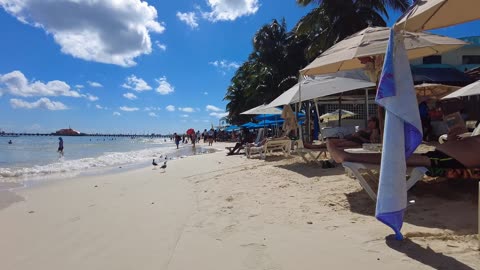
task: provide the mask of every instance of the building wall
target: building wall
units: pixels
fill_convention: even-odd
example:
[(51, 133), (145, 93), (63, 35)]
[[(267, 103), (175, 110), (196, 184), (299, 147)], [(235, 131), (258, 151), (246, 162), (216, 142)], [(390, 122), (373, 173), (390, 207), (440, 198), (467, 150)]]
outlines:
[[(480, 66), (480, 64), (466, 65), (463, 64), (463, 55), (480, 55), (480, 37), (469, 37), (467, 38), (460, 38), (472, 44), (459, 48), (459, 49), (442, 54), (442, 64), (450, 65), (455, 67), (463, 72), (465, 68), (470, 69), (475, 68)], [(413, 65), (423, 65), (423, 58), (419, 59), (415, 59), (409, 62)]]

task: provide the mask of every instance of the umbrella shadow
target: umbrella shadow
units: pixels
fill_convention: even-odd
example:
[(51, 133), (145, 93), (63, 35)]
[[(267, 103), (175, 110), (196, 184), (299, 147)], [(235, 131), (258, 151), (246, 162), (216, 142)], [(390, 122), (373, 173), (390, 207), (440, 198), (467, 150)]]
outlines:
[(297, 163), (280, 165), (275, 166), (275, 167), (285, 169), (294, 172), (303, 176), (307, 178), (311, 178), (324, 176), (343, 175), (344, 175), (344, 169), (340, 167), (333, 168), (327, 169), (323, 169), (315, 163), (310, 163), (301, 162)]
[(475, 269), (453, 258), (441, 253), (436, 252), (429, 247), (425, 248), (407, 238), (402, 241), (395, 240), (395, 236), (391, 235), (386, 238), (386, 244), (391, 248), (399, 252), (404, 254), (410, 258), (415, 260), (434, 269), (444, 269), (467, 270), (473, 270)]
[[(476, 233), (477, 217), (478, 187), (476, 181), (460, 180), (455, 180), (451, 181), (442, 179), (426, 182), (420, 182), (408, 192), (409, 200), (414, 200), (415, 202), (409, 205), (405, 213), (404, 222), (418, 226), (431, 228), (446, 229), (454, 231), (458, 235), (470, 235)], [(347, 200), (352, 212), (364, 215), (374, 216), (375, 212), (375, 202), (368, 196), (364, 189), (345, 194)]]

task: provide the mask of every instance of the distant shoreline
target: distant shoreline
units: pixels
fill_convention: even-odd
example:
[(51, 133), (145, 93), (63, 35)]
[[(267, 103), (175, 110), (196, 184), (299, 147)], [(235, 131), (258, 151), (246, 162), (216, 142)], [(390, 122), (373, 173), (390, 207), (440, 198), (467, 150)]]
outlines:
[(148, 138), (168, 138), (172, 135), (154, 134), (147, 135), (135, 134), (89, 134), (83, 133), (76, 135), (67, 134), (47, 133), (1, 133), (0, 137), (10, 137), (31, 136), (58, 136), (79, 137), (89, 136), (92, 137), (131, 137), (135, 138), (139, 137)]

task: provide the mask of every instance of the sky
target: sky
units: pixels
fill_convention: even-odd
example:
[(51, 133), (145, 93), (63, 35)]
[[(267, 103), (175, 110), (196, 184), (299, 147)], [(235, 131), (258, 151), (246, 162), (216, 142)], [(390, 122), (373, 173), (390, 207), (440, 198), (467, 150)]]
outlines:
[[(289, 29), (312, 8), (299, 7), (294, 0), (189, 0), (179, 1), (151, 0), (0, 0), (0, 24), (2, 28), (0, 48), (0, 131), (33, 132), (49, 132), (68, 127), (87, 133), (159, 133), (184, 132), (187, 128), (203, 129), (218, 125), (220, 118), (226, 115), (224, 95), (236, 68), (245, 61), (252, 50), (252, 37), (259, 28), (273, 19), (285, 18)], [(439, 30), (436, 33), (457, 37), (480, 35), (480, 23), (477, 22)], [(400, 14), (390, 13), (389, 26)]]

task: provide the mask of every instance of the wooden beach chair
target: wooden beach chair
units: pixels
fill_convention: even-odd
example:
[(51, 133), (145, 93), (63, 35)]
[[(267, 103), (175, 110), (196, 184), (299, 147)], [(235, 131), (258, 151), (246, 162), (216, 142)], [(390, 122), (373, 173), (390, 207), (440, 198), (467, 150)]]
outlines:
[(267, 139), (265, 143), (263, 145), (259, 146), (248, 146), (247, 144), (246, 151), (247, 158), (251, 158), (252, 155), (257, 153), (260, 154), (260, 158), (262, 159), (266, 158), (266, 155), (275, 152), (283, 152), (284, 155), (287, 156), (290, 154), (291, 143), (291, 139)]
[(297, 140), (295, 143), (297, 146), (295, 150), (295, 153), (301, 157), (304, 161), (308, 163), (308, 162), (312, 161), (320, 165), (321, 165), (320, 159), (323, 153), (326, 159), (327, 148), (323, 149), (311, 149), (305, 148), (302, 140)]

